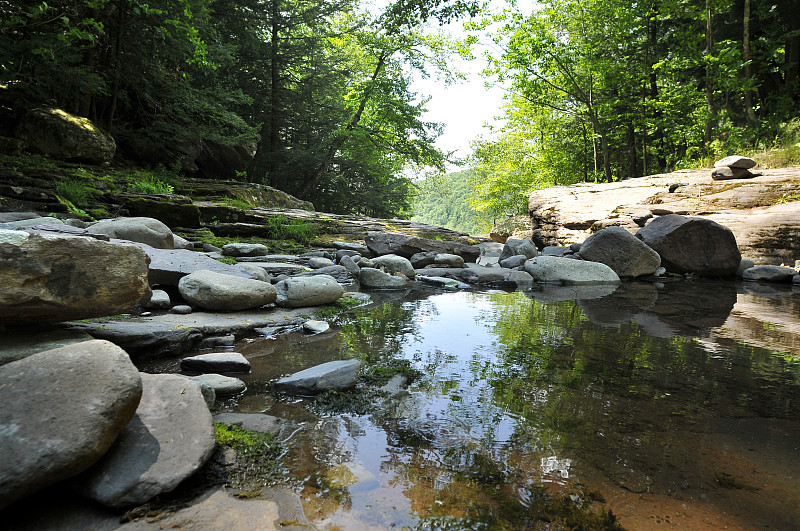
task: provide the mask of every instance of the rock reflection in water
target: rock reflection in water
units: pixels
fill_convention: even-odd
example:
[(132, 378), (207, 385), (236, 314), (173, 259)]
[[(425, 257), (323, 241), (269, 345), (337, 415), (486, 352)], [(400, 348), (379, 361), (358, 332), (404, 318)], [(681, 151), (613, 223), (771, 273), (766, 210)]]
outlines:
[[(306, 420), (306, 428), (292, 437), (286, 463), (306, 500), (309, 517), (323, 527), (339, 525), (345, 528), (432, 527), (450, 525), (455, 528), (546, 528), (549, 522), (570, 520), (553, 507), (574, 507), (576, 519), (600, 495), (628, 529), (647, 529), (656, 517), (694, 529), (796, 528), (800, 523), (800, 507), (795, 497), (800, 488), (800, 364), (795, 331), (800, 317), (798, 295), (763, 300), (734, 284), (680, 281), (663, 284), (626, 283), (609, 293), (588, 290), (565, 300), (566, 290), (547, 287), (528, 293), (429, 293), (348, 312), (334, 323), (335, 334), (247, 345), (255, 379), (268, 380), (292, 368), (344, 357), (360, 357), (370, 365), (389, 358), (409, 359), (425, 376), (404, 393), (374, 401), (369, 415), (290, 413), (304, 404), (264, 401), (270, 414)], [(748, 343), (747, 333), (731, 337), (731, 318), (752, 328), (780, 328), (781, 333), (757, 336), (761, 344)], [(248, 393), (258, 394), (258, 381), (252, 381)], [(247, 399), (241, 403), (251, 409), (259, 400)]]

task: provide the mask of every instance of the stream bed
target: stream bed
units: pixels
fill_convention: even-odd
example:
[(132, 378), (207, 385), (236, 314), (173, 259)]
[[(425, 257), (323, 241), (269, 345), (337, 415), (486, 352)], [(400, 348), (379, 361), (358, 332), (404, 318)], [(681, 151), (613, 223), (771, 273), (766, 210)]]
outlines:
[[(242, 342), (235, 348), (251, 361), (252, 373), (240, 377), (249, 385), (245, 395), (218, 403), (223, 411), (260, 412), (298, 422), (299, 428), (286, 435), (287, 452), (282, 459), (291, 486), (299, 492), (308, 518), (320, 529), (545, 529), (571, 525), (571, 510), (593, 515), (608, 510), (625, 529), (800, 529), (800, 291), (795, 287), (677, 279), (663, 283), (628, 282), (616, 288), (540, 286), (524, 291), (451, 292), (417, 289), (405, 294), (373, 293), (374, 303), (337, 315), (329, 332), (313, 336), (296, 332)], [(274, 397), (269, 391), (269, 381), (323, 362), (356, 357), (368, 366), (404, 359), (421, 375), (402, 391), (358, 406), (356, 396), (342, 395), (346, 406), (337, 411), (320, 411), (312, 400)]]

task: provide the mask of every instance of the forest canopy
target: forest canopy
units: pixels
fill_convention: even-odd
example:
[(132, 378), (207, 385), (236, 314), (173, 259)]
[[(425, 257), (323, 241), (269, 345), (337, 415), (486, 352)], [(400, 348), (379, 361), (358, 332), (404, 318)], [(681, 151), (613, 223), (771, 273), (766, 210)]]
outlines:
[[(694, 164), (706, 164), (715, 157), (783, 145), (800, 161), (800, 0), (650, 0), (633, 4), (619, 0), (548, 0), (536, 3), (491, 1), (492, 10), (475, 0), (389, 0), (379, 11), (353, 0), (53, 0), (0, 0), (0, 102), (5, 120), (9, 111), (50, 104), (94, 121), (115, 135), (123, 159), (177, 168), (187, 145), (200, 140), (247, 148), (255, 157), (237, 178), (270, 185), (313, 202), (318, 210), (386, 217), (411, 215), (415, 196), (424, 201), (445, 183), (452, 198), (467, 195), (470, 208), (482, 220), (525, 211), (527, 195), (536, 188), (589, 180), (609, 181), (668, 171)], [(479, 40), (490, 41), (486, 79), (508, 89), (502, 124), (474, 141), (469, 174), (418, 184), (410, 177), (432, 169), (443, 173), (449, 157), (434, 145), (443, 125), (425, 121), (426, 95), (414, 92), (413, 76), (437, 76), (446, 84), (457, 77), (449, 65), (456, 52), (468, 58)], [(458, 43), (439, 30), (438, 24), (462, 20), (472, 36)], [(469, 216), (452, 213), (458, 224), (470, 225)]]

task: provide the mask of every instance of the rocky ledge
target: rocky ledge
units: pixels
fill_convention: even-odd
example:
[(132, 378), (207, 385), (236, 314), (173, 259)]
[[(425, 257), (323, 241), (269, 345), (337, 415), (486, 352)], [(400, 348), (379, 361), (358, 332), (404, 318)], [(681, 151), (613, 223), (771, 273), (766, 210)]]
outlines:
[(695, 216), (714, 221), (729, 228), (735, 237), (743, 258), (762, 264), (792, 264), (800, 254), (800, 168), (753, 170), (743, 178), (728, 180), (714, 180), (711, 170), (687, 170), (610, 183), (583, 183), (534, 191), (529, 198), (529, 213), (533, 240), (539, 247), (571, 244), (581, 242), (593, 233), (610, 226), (620, 226), (633, 234), (653, 219), (668, 214)]

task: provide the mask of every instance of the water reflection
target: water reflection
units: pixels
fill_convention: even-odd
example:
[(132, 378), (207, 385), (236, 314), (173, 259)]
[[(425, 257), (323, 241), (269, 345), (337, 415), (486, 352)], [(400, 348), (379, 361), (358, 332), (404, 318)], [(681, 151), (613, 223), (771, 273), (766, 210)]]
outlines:
[[(800, 485), (800, 398), (799, 297), (795, 294), (763, 299), (734, 284), (701, 281), (654, 284), (625, 283), (604, 296), (593, 290), (563, 301), (564, 292), (547, 288), (528, 293), (413, 293), (411, 297), (351, 311), (334, 323), (335, 334), (254, 342), (242, 348), (253, 364), (249, 394), (229, 408), (247, 408), (306, 421), (306, 428), (293, 437), (287, 461), (312, 517), (322, 526), (363, 527), (545, 528), (548, 522), (569, 522), (601, 495), (626, 527), (644, 530), (658, 518), (698, 529), (792, 528), (800, 524), (800, 506), (795, 495)], [(265, 391), (267, 381), (314, 363), (356, 356), (371, 364), (390, 358), (407, 359), (425, 375), (406, 392), (374, 401), (369, 414), (314, 415), (303, 409), (304, 403), (278, 402)], [(742, 334), (740, 325), (773, 329), (771, 335)], [(564, 513), (568, 505), (577, 513)]]

